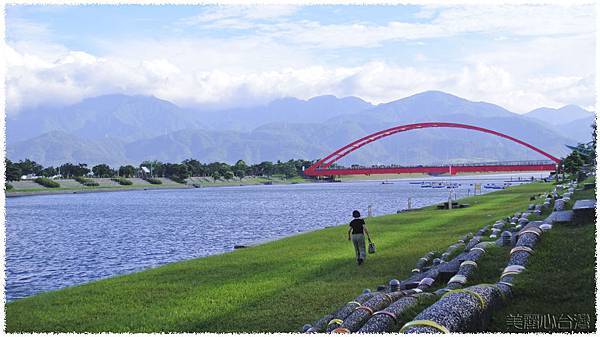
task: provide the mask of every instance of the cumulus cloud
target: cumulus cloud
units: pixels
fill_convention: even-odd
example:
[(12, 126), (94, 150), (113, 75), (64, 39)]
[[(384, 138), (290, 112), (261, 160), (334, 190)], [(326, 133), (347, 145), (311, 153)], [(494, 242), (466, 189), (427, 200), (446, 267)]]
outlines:
[[(586, 7), (535, 6), (459, 7), (427, 7), (416, 16), (424, 20), (414, 23), (394, 21), (383, 24), (360, 22), (329, 24), (306, 20), (293, 20), (289, 18), (298, 8), (281, 6), (263, 7), (222, 6), (209, 9), (196, 16), (179, 21), (176, 25), (251, 29), (245, 34), (231, 36), (173, 37), (165, 39), (112, 40), (104, 43), (96, 54), (69, 49), (48, 39), (49, 31), (42, 26), (19, 21), (14, 38), (8, 41), (5, 51), (7, 63), (7, 105), (9, 114), (40, 104), (70, 104), (91, 96), (114, 93), (154, 95), (183, 106), (205, 106), (218, 107), (261, 104), (286, 95), (305, 98), (323, 94), (343, 96), (353, 95), (375, 103), (385, 102), (427, 90), (442, 90), (470, 99), (496, 103), (516, 112), (525, 112), (541, 106), (557, 107), (573, 103), (590, 108), (593, 104), (595, 58), (593, 12)], [(387, 47), (388, 41), (407, 40), (429, 47), (414, 53), (414, 62), (407, 64), (385, 57), (359, 58), (353, 62), (329, 62), (323, 55), (354, 53)], [(447, 59), (431, 39), (461, 34), (491, 34), (490, 39), (503, 37), (488, 48), (464, 51)]]
[(30, 55), (22, 55), (9, 47), (9, 69), (7, 79), (9, 112), (25, 105), (33, 105), (45, 103), (64, 104), (74, 103), (85, 97), (118, 92), (133, 94), (151, 94), (184, 106), (205, 105), (241, 105), (261, 104), (278, 97), (291, 96), (306, 98), (326, 93), (341, 96), (354, 95), (375, 103), (381, 103), (431, 89), (444, 90), (473, 100), (484, 100), (496, 103), (518, 112), (524, 112), (543, 105), (558, 106), (573, 102), (588, 105), (593, 82), (590, 77), (567, 76), (547, 77), (535, 77), (525, 81), (518, 80), (506, 69), (481, 63), (467, 66), (455, 71), (404, 67), (378, 61), (370, 62), (354, 67), (326, 67), (321, 65), (284, 68), (260, 71), (248, 70), (244, 72), (222, 69), (186, 71), (165, 59), (149, 59), (136, 62), (126, 62), (118, 59), (98, 57), (82, 52), (69, 52), (53, 62), (48, 62)]
[(213, 29), (222, 28), (246, 30), (249, 34), (278, 39), (307, 47), (329, 48), (368, 47), (379, 46), (388, 41), (395, 41), (440, 38), (472, 33), (518, 36), (525, 37), (589, 34), (595, 34), (593, 6), (574, 6), (522, 5), (516, 6), (502, 5), (471, 5), (454, 7), (427, 7), (417, 13), (414, 17), (428, 20), (416, 22), (391, 21), (385, 24), (375, 24), (367, 22), (355, 22), (332, 24), (326, 24), (310, 20), (277, 20), (273, 22), (261, 22), (261, 18), (275, 18), (292, 14), (298, 8), (276, 7), (222, 7), (208, 11), (200, 15), (182, 20), (179, 23)]

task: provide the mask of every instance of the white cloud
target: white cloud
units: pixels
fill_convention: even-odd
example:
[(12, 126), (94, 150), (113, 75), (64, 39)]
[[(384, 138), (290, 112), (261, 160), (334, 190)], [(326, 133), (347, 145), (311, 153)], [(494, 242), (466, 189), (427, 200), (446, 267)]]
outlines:
[[(595, 57), (593, 12), (588, 7), (524, 6), (430, 8), (417, 16), (432, 19), (429, 23), (390, 22), (382, 25), (367, 23), (325, 24), (314, 21), (288, 19), (297, 7), (241, 7), (216, 7), (179, 23), (205, 27), (254, 28), (256, 32), (230, 37), (111, 40), (100, 46), (101, 55), (72, 50), (44, 39), (28, 39), (25, 33), (29, 30), (36, 37), (48, 36), (45, 27), (20, 22), (21, 39), (10, 41), (5, 50), (7, 62), (7, 103), (9, 113), (38, 104), (70, 104), (87, 97), (117, 92), (152, 95), (186, 106), (208, 105), (221, 106), (258, 104), (283, 96), (306, 98), (321, 94), (354, 95), (375, 103), (385, 102), (427, 90), (442, 90), (470, 99), (495, 103), (517, 112), (525, 112), (541, 106), (557, 107), (573, 103), (589, 107), (593, 105)], [(365, 58), (350, 65), (323, 61), (323, 53), (335, 53), (348, 47), (363, 48), (382, 46), (392, 40), (411, 40), (413, 44), (427, 42), (415, 56), (416, 61), (410, 66), (382, 58)], [(503, 37), (484, 49), (467, 50), (454, 57), (452, 67), (434, 41), (424, 39), (482, 32)]]
[(69, 52), (51, 63), (31, 55), (21, 54), (8, 46), (8, 67), (7, 82), (9, 90), (7, 96), (9, 111), (16, 110), (22, 106), (46, 103), (63, 104), (74, 103), (85, 97), (118, 92), (133, 94), (151, 94), (184, 106), (205, 105), (243, 105), (263, 103), (275, 98), (286, 96), (306, 98), (327, 93), (340, 96), (355, 95), (375, 103), (381, 103), (423, 91), (435, 89), (446, 91), (471, 99), (493, 102), (517, 112), (524, 112), (544, 105), (557, 106), (573, 103), (589, 105), (593, 86), (592, 76), (539, 76), (522, 80), (515, 78), (508, 69), (483, 63), (467, 65), (456, 71), (398, 66), (379, 61), (370, 62), (354, 67), (327, 67), (320, 65), (290, 66), (261, 70), (220, 67), (212, 69), (200, 68), (191, 71), (166, 59), (149, 58), (136, 61), (107, 57), (98, 57), (82, 52)]
[(289, 16), (293, 14), (297, 11), (298, 7), (290, 5), (263, 5), (241, 6), (238, 5), (234, 6), (217, 6), (204, 9), (201, 14), (179, 20), (177, 24), (188, 26), (201, 26), (204, 28), (219, 28), (242, 29), (248, 29), (254, 26), (253, 21), (272, 20)]
[[(474, 5), (455, 7), (428, 7), (414, 16), (418, 18), (434, 18), (430, 21), (413, 23), (394, 21), (383, 24), (360, 23), (326, 24), (308, 20), (281, 20), (267, 23), (256, 21), (260, 16), (251, 14), (263, 7), (253, 7), (255, 11), (242, 7), (222, 7), (192, 18), (184, 19), (184, 23), (214, 29), (224, 28), (245, 30), (250, 34), (276, 39), (302, 46), (333, 49), (351, 47), (369, 47), (378, 46), (389, 41), (415, 40), (450, 37), (464, 34), (477, 33), (499, 35), (499, 39), (507, 39), (507, 36), (524, 37), (535, 37), (564, 35), (591, 34), (595, 32), (594, 10), (592, 6), (523, 5), (515, 6)], [(277, 15), (294, 13), (294, 8), (288, 12), (284, 10), (274, 11)], [(270, 13), (267, 6), (265, 12)]]

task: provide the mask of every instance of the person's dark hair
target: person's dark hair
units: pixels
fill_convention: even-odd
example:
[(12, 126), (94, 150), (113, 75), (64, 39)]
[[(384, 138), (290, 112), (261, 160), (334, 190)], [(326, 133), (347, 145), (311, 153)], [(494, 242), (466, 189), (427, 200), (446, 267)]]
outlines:
[(352, 213), (352, 216), (355, 218), (359, 218), (361, 216), (359, 211), (358, 210), (354, 210)]

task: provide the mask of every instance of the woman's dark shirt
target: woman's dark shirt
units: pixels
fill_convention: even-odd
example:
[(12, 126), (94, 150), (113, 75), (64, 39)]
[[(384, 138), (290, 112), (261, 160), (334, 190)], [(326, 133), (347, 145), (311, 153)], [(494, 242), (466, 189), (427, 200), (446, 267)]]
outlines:
[(352, 234), (363, 234), (363, 226), (365, 225), (365, 221), (363, 219), (357, 218), (351, 221), (349, 225), (352, 229)]

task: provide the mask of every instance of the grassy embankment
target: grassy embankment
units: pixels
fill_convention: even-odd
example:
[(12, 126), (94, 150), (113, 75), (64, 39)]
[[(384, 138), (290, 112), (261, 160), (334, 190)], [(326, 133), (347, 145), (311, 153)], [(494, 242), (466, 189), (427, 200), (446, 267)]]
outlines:
[(198, 187), (240, 186), (251, 185), (260, 185), (268, 183), (273, 184), (291, 184), (311, 182), (312, 181), (299, 177), (295, 177), (287, 179), (278, 176), (274, 176), (270, 178), (262, 177), (246, 177), (242, 179), (235, 178), (228, 180), (222, 179), (215, 181), (211, 178), (199, 178), (197, 177), (189, 178), (187, 184), (181, 184), (166, 178), (160, 178), (163, 184), (152, 184), (141, 179), (133, 178), (128, 179), (133, 182), (131, 185), (121, 185), (108, 179), (100, 179), (88, 178), (90, 181), (99, 182), (99, 186), (86, 186), (71, 179), (57, 180), (61, 187), (50, 188), (30, 182), (25, 183), (19, 182), (13, 182), (10, 189), (7, 189), (7, 196), (15, 196), (33, 194), (48, 194), (76, 192), (112, 191), (129, 190), (152, 189), (194, 188), (194, 184)]
[(368, 219), (367, 223), (378, 246), (377, 254), (370, 256), (365, 264), (359, 267), (355, 264), (351, 245), (345, 238), (346, 228), (342, 226), (327, 228), (225, 254), (175, 263), (139, 273), (116, 277), (62, 290), (42, 294), (6, 304), (7, 331), (87, 331), (142, 332), (165, 331), (211, 332), (295, 331), (304, 323), (310, 322), (334, 310), (367, 288), (374, 288), (392, 278), (406, 278), (419, 257), (431, 250), (443, 250), (464, 234), (524, 208), (529, 202), (529, 196), (550, 190), (550, 184), (534, 183), (463, 200), (472, 207), (452, 210), (436, 210), (432, 207), (417, 211)]
[[(573, 332), (594, 332), (596, 315), (595, 306), (595, 266), (596, 262), (595, 251), (596, 244), (595, 221), (589, 223), (581, 225), (566, 223), (555, 224), (552, 230), (544, 233), (528, 263), (526, 272), (515, 277), (514, 298), (509, 305), (493, 315), (490, 331), (505, 332), (569, 332), (568, 325), (574, 326)], [(568, 205), (569, 209), (577, 199), (595, 199), (595, 190), (576, 191)], [(514, 321), (526, 320), (528, 316), (530, 328), (525, 330), (521, 327), (514, 325)], [(545, 320), (547, 325), (535, 328), (530, 326), (537, 325)], [(581, 325), (575, 328), (576, 319)], [(592, 178), (584, 182), (595, 182)], [(587, 324), (592, 329), (584, 329)], [(551, 320), (555, 320), (553, 329)], [(591, 320), (586, 323), (587, 316)], [(493, 266), (490, 262), (487, 267)], [(514, 316), (508, 319), (509, 315)]]

